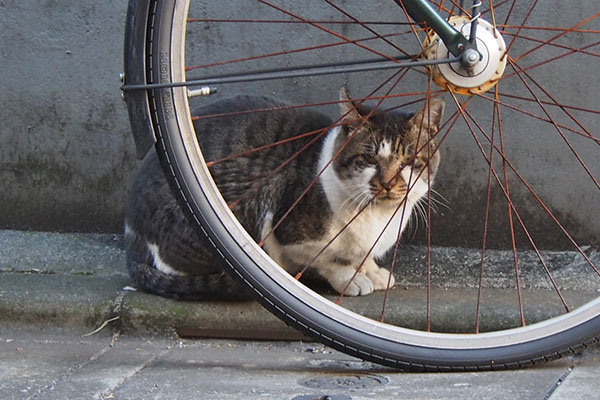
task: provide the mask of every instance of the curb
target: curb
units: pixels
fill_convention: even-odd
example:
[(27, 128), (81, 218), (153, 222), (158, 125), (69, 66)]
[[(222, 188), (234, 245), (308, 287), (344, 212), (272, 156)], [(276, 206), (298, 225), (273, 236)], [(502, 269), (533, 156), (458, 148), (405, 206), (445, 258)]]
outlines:
[[(215, 337), (236, 339), (303, 340), (307, 338), (286, 325), (255, 302), (181, 302), (135, 291), (126, 272), (122, 235), (45, 233), (40, 232), (0, 231), (0, 324), (8, 328), (29, 327), (66, 330), (83, 335), (102, 330), (108, 330), (141, 335), (177, 335), (187, 337)], [(475, 318), (476, 305), (473, 301), (478, 290), (472, 285), (474, 262), (479, 257), (477, 252), (458, 249), (435, 249), (441, 261), (434, 269), (440, 280), (431, 291), (432, 310), (431, 317), (433, 330), (460, 331), (469, 330)], [(425, 329), (426, 288), (417, 284), (423, 272), (415, 264), (418, 258), (408, 245), (401, 260), (404, 275), (397, 278), (398, 285), (389, 293), (394, 300), (386, 311), (386, 322), (398, 322), (421, 329)], [(485, 289), (481, 304), (482, 329), (503, 329), (515, 326), (520, 319), (514, 288), (503, 269), (486, 271), (486, 280), (497, 285)], [(589, 285), (588, 272), (575, 273), (581, 263), (576, 254), (555, 252), (551, 255), (562, 267), (551, 266), (569, 302), (577, 306), (597, 296), (597, 289)], [(556, 295), (545, 286), (543, 275), (536, 278), (524, 278), (527, 324), (564, 312)], [(375, 319), (384, 293), (377, 292), (368, 296), (357, 298), (345, 298), (343, 305), (364, 315), (369, 314)], [(521, 266), (524, 271), (534, 269), (525, 258)], [(506, 254), (490, 252), (491, 256), (500, 259)], [(451, 275), (443, 265), (453, 265)], [(595, 252), (590, 257), (598, 258), (599, 253)]]

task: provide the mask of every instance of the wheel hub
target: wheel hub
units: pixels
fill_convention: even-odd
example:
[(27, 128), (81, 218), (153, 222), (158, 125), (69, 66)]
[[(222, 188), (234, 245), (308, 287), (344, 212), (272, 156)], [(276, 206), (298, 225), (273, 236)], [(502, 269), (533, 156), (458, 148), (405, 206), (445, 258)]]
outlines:
[[(461, 61), (450, 63), (438, 64), (427, 69), (436, 84), (443, 88), (459, 94), (467, 94), (483, 93), (495, 86), (505, 70), (506, 62), (506, 45), (500, 33), (488, 22), (482, 19), (478, 19), (476, 39), (477, 51), (473, 49), (467, 49)], [(438, 60), (452, 57), (441, 38), (431, 29), (426, 36), (424, 58), (428, 60)], [(468, 39), (472, 23), (467, 16), (452, 16), (448, 22), (462, 33)]]

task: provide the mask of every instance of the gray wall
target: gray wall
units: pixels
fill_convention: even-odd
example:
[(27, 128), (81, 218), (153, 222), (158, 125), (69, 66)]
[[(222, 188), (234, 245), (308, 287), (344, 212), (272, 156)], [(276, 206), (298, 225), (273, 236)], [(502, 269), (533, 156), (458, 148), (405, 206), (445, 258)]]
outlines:
[(0, 1), (0, 69), (2, 73), (0, 89), (0, 180), (3, 186), (0, 195), (0, 227), (43, 230), (120, 231), (128, 184), (135, 166), (135, 156), (124, 102), (120, 98), (118, 74), (122, 71), (122, 49), (126, 0), (92, 1), (9, 1)]
[[(118, 76), (122, 69), (122, 40), (126, 1), (0, 0), (0, 45), (2, 78), (0, 85), (0, 180), (3, 184), (0, 194), (0, 228), (75, 231), (120, 231), (129, 183), (137, 165), (124, 103), (120, 99)], [(507, 137), (507, 154), (552, 210), (585, 243), (596, 243), (600, 234), (600, 224), (596, 216), (600, 199), (599, 192), (555, 130), (548, 125), (506, 110), (504, 127)], [(465, 125), (459, 123), (442, 148), (443, 161), (436, 186), (448, 207), (440, 206), (433, 222), (435, 239), (438, 243), (480, 246), (488, 168)], [(254, 51), (256, 46), (268, 43), (277, 48), (302, 46), (308, 39), (314, 42), (332, 39), (321, 32), (303, 31), (297, 26), (290, 27), (286, 37), (268, 27), (254, 32), (246, 26), (227, 26), (204, 25), (190, 31), (188, 46), (202, 59), (189, 61), (193, 64)], [(335, 100), (340, 86), (347, 85), (355, 96), (364, 96), (386, 73), (377, 72), (357, 77), (353, 75), (293, 80), (283, 83), (257, 83), (220, 89), (223, 95), (244, 92), (270, 94), (297, 102)], [(535, 75), (565, 103), (600, 109), (598, 79), (582, 79), (582, 71), (596, 77), (597, 57), (580, 57), (537, 69)], [(554, 224), (513, 175), (511, 192), (524, 218), (536, 233), (541, 233), (546, 246), (558, 246), (562, 240), (544, 233), (555, 230)], [(555, 15), (561, 15), (574, 24), (598, 8), (595, 1), (581, 2), (576, 9), (559, 0), (556, 10), (545, 4), (531, 21), (533, 25), (554, 24)], [(599, 148), (587, 139), (568, 135), (596, 178), (600, 174)], [(364, 59), (366, 53), (359, 51), (351, 54), (344, 48), (331, 52), (319, 51), (295, 61), (292, 55), (276, 61), (277, 66), (355, 56)], [(491, 221), (506, 221), (506, 207), (501, 190), (492, 192)], [(249, 2), (243, 1), (239, 17), (282, 18), (271, 10), (258, 10)], [(422, 75), (410, 73), (395, 93), (422, 90), (425, 82)], [(353, 10), (364, 19), (391, 19), (398, 9)], [(492, 228), (491, 241), (496, 247), (508, 244), (505, 225)], [(318, 18), (329, 18), (332, 10), (311, 1), (311, 14)], [(597, 117), (587, 115), (581, 119), (597, 137)], [(582, 38), (573, 34), (559, 43), (580, 47)], [(214, 2), (222, 16), (230, 15), (229, 2)], [(203, 16), (212, 10), (201, 3), (193, 16)], [(518, 107), (533, 111), (531, 103), (516, 103)], [(337, 107), (325, 107), (324, 111), (334, 115)], [(352, 35), (351, 27), (342, 27), (343, 34)], [(573, 74), (570, 65), (577, 65), (581, 72)], [(511, 84), (501, 86), (503, 91), (510, 92)], [(287, 1), (292, 8), (303, 3)], [(490, 107), (488, 103), (475, 99), (484, 107)], [(574, 125), (557, 114), (561, 122)], [(588, 28), (599, 27), (595, 21)], [(449, 104), (450, 113), (456, 108)]]

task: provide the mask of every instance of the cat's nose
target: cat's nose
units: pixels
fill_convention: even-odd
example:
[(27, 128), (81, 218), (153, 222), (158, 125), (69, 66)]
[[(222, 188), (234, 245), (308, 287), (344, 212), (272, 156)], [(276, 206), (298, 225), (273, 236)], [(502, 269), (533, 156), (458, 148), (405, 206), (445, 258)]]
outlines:
[(398, 183), (399, 181), (399, 177), (397, 176), (395, 176), (390, 179), (386, 181), (384, 179), (381, 183), (381, 185), (385, 190), (389, 191), (393, 189)]

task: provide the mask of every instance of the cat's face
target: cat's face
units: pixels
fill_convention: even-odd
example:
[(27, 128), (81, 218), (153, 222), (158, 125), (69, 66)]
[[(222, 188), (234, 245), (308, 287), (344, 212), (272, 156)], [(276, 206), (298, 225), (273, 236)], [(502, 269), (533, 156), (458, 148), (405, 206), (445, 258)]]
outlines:
[[(334, 164), (334, 169), (349, 199), (364, 205), (367, 201), (384, 206), (397, 206), (406, 196), (410, 203), (415, 203), (427, 193), (437, 170), (440, 158), (434, 138), (438, 131), (444, 108), (443, 99), (430, 100), (429, 105), (411, 116), (405, 114), (389, 112), (385, 113), (376, 112), (360, 127), (361, 123), (371, 110), (360, 107), (354, 110), (351, 102), (343, 103), (342, 110), (344, 124), (336, 140), (336, 150), (344, 147)], [(343, 89), (341, 98), (348, 101), (347, 94)]]

